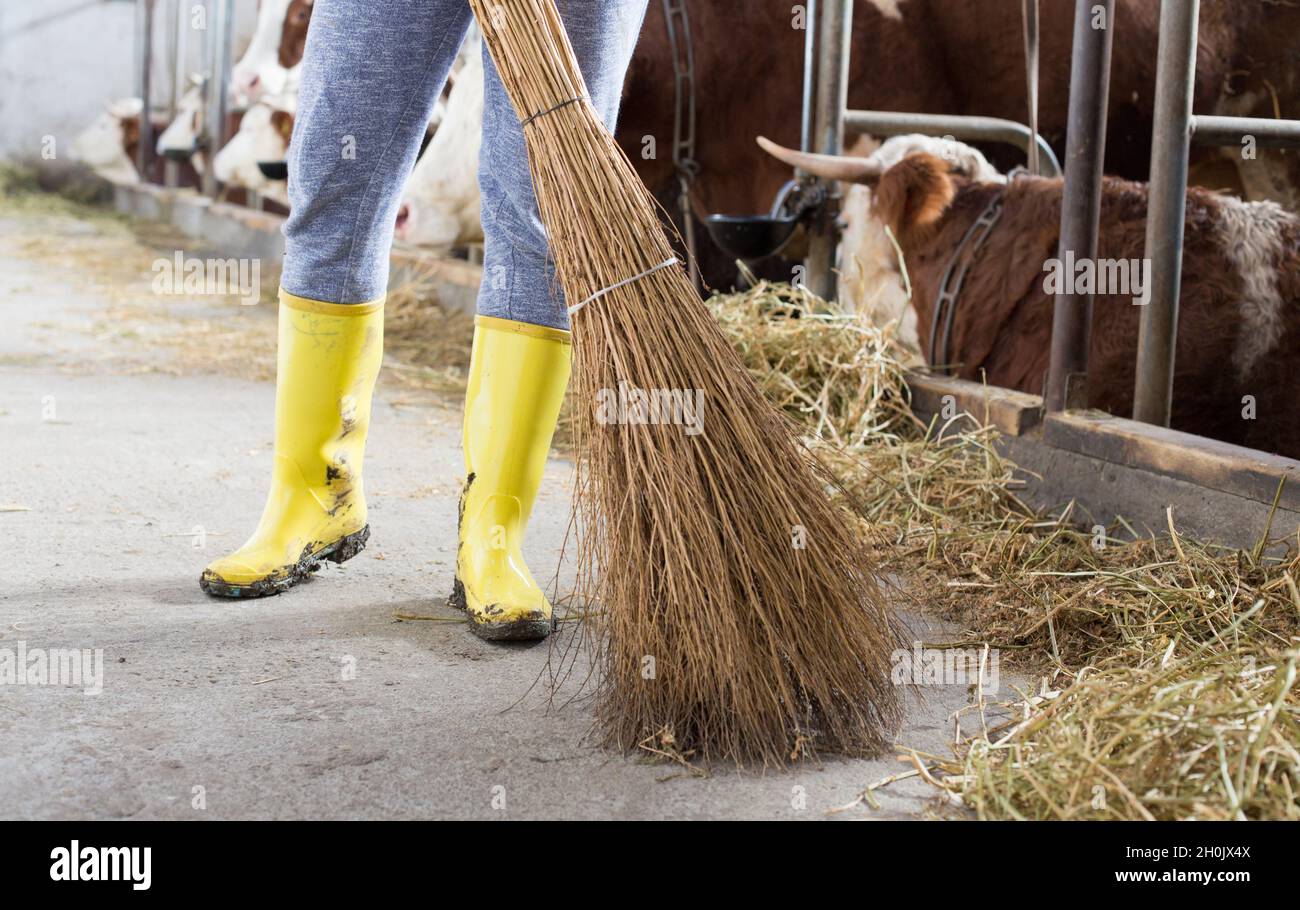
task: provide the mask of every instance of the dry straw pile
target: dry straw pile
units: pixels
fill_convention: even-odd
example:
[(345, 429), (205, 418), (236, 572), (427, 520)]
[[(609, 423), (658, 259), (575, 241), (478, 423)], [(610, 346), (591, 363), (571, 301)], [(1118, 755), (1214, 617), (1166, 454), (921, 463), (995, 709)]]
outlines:
[[(779, 763), (816, 751), (870, 753), (890, 745), (899, 715), (899, 693), (889, 680), (890, 655), (899, 642), (898, 630), (876, 587), (867, 546), (852, 516), (827, 496), (830, 476), (801, 443), (799, 428), (766, 400), (674, 258), (652, 200), (593, 108), (552, 0), (471, 0), (486, 41), (524, 128), (539, 206), (564, 292), (574, 311), (574, 419), (577, 601), (600, 605), (588, 627), (599, 672), (596, 714), (603, 741), (623, 750), (653, 741), (702, 759)], [(671, 422), (603, 422), (599, 401), (620, 388), (691, 396), (703, 402), (703, 433), (691, 434)]]
[(984, 818), (1141, 819), (1300, 818), (1300, 696), (1295, 686), (1300, 644), (1300, 549), (1292, 539), (1285, 558), (1269, 558), (1263, 543), (1247, 552), (1220, 550), (1177, 536), (1141, 536), (1120, 523), (1101, 539), (1034, 511), (1018, 500), (1012, 466), (995, 453), (993, 432), (965, 416), (941, 435), (913, 419), (889, 334), (828, 312), (823, 302), (788, 286), (761, 285), (748, 293), (713, 299), (714, 312), (768, 395), (819, 437), (850, 444), (826, 455), (859, 502), (883, 566), (904, 580), (899, 595), (958, 620), (968, 629), (959, 646), (987, 644), (1002, 651), (1004, 680), (1011, 669), (1023, 671), (1034, 683), (1009, 701), (1010, 718), (995, 722), (977, 701), (970, 714), (958, 719), (956, 756), (908, 755), (912, 770)]

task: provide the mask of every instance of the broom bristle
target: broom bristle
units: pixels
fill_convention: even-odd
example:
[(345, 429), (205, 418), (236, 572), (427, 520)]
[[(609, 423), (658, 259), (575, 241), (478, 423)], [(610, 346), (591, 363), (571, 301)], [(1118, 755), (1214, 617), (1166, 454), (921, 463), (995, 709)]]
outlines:
[[(766, 401), (681, 268), (674, 264), (604, 293), (574, 314), (577, 473), (574, 505), (578, 600), (603, 607), (595, 621), (598, 729), (606, 745), (630, 750), (650, 737), (670, 738), (676, 751), (709, 759), (782, 763), (817, 751), (870, 755), (888, 746), (900, 716), (899, 692), (890, 679), (891, 656), (902, 640), (899, 625), (878, 592), (857, 520), (828, 496), (833, 479), (803, 444), (794, 425)], [(652, 199), (589, 103), (584, 84), (553, 0), (471, 0), (499, 71), (524, 127), (538, 202), (566, 299), (574, 304), (674, 257)], [(663, 417), (663, 402), (702, 403), (698, 433)], [(631, 390), (642, 411), (607, 419), (620, 390)]]

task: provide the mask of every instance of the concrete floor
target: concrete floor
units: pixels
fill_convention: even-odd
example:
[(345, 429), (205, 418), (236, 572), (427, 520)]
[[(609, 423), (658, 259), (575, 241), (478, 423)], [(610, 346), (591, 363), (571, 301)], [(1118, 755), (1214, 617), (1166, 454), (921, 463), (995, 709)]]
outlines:
[[(8, 818), (822, 818), (872, 782), (905, 769), (892, 754), (878, 761), (836, 760), (765, 774), (718, 769), (700, 779), (672, 766), (605, 752), (588, 743), (589, 705), (551, 706), (544, 692), (549, 648), (491, 646), (471, 636), (443, 601), (451, 585), (456, 497), (461, 474), (457, 402), (383, 385), (378, 396), (366, 466), (374, 537), (360, 556), (281, 597), (235, 603), (208, 598), (198, 589), (197, 576), (209, 558), (242, 542), (260, 513), (271, 456), (273, 384), (182, 367), (178, 376), (156, 371), (169, 355), (92, 327), (116, 299), (134, 294), (156, 310), (153, 328), (201, 319), (245, 319), (252, 332), (273, 332), (271, 304), (246, 311), (222, 300), (164, 301), (149, 296), (148, 250), (118, 223), (74, 216), (0, 212), (0, 538), (0, 648), (102, 648), (106, 671), (101, 695), (55, 686), (0, 686), (0, 816)], [(951, 712), (968, 703), (964, 686), (918, 690), (899, 743), (946, 754)], [(532, 528), (528, 553), (538, 575), (550, 575), (567, 518), (567, 464), (555, 459)], [(837, 818), (909, 818), (929, 808), (935, 792), (910, 779), (876, 792), (882, 809), (854, 808)], [(34, 236), (96, 246), (117, 266), (107, 282), (82, 255), (33, 254), (18, 241)], [(910, 617), (920, 639), (942, 637), (940, 631)], [(435, 621), (400, 621), (394, 614), (419, 614)]]

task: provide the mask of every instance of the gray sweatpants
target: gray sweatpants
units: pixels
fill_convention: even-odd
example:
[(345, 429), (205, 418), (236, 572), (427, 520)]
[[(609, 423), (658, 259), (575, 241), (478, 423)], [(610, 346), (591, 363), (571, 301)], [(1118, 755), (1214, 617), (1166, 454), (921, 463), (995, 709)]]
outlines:
[[(473, 16), (466, 0), (316, 0), (306, 43), (298, 108), (289, 153), (289, 193), (292, 213), (285, 226), (286, 252), (281, 286), (294, 295), (334, 303), (359, 303), (376, 299), (386, 293), (389, 255), (402, 188), (413, 167), (425, 127)], [(479, 171), (482, 222), (485, 240), (483, 281), (477, 301), (480, 314), (558, 328), (569, 328), (564, 300), (555, 278), (533, 192), (521, 127), (485, 46), (484, 126)], [(611, 130), (616, 120), (623, 81), (644, 16), (647, 0), (556, 0), (596, 109)]]

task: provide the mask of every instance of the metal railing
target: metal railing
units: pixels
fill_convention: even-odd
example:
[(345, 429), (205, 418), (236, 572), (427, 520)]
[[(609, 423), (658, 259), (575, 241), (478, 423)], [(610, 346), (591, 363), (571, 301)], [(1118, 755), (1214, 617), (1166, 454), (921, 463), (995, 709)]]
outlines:
[[(1006, 143), (1028, 153), (1035, 140), (1028, 126), (1014, 121), (988, 117), (857, 110), (847, 109), (847, 90), (852, 28), (853, 0), (808, 0), (806, 7), (805, 95), (804, 148), (822, 154), (842, 154), (845, 130), (884, 136), (914, 133), (974, 141)], [(805, 281), (810, 290), (826, 298), (834, 295), (835, 250), (839, 240), (836, 224), (838, 198), (831, 195), (809, 224), (809, 250), (805, 263)], [(1048, 142), (1037, 136), (1041, 174), (1057, 177), (1061, 172), (1060, 165)], [(807, 111), (812, 112), (810, 124)]]
[[(203, 173), (203, 193), (214, 197), (220, 189), (212, 173), (211, 159), (228, 138), (226, 134), (228, 83), (233, 35), (234, 13), (232, 0), (172, 0), (174, 27), (171, 31), (176, 61), (172, 96), (168, 108), (172, 118), (176, 115), (178, 102), (184, 93), (187, 41), (190, 30), (201, 30), (203, 38), (202, 66), (205, 115), (197, 146), (207, 152), (208, 164)], [(136, 163), (142, 179), (147, 179), (153, 168), (156, 156), (156, 140), (152, 120), (154, 46), (159, 0), (136, 0), (134, 51), (137, 93), (142, 101), (139, 145)], [(168, 168), (168, 184), (173, 181), (173, 169)]]
[[(1114, 0), (1077, 0), (1074, 24), (1067, 135), (1067, 166), (1063, 189), (1058, 255), (1063, 261), (1072, 254), (1076, 260), (1096, 258), (1098, 243), (1114, 21)], [(1044, 394), (1044, 406), (1049, 412), (1087, 406), (1087, 382), (1094, 295), (1090, 293), (1059, 294), (1054, 300), (1050, 354)], [(1103, 28), (1094, 28), (1099, 11)]]
[(1166, 427), (1170, 424), (1183, 247), (1187, 179), (1191, 141), (1206, 145), (1234, 145), (1251, 135), (1259, 146), (1300, 148), (1300, 121), (1193, 115), (1192, 108), (1198, 38), (1199, 0), (1162, 0), (1157, 68), (1156, 100), (1145, 255), (1151, 263), (1150, 299), (1141, 313), (1139, 333), (1133, 419)]

